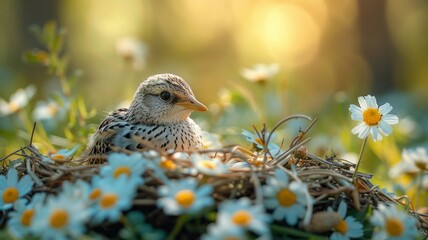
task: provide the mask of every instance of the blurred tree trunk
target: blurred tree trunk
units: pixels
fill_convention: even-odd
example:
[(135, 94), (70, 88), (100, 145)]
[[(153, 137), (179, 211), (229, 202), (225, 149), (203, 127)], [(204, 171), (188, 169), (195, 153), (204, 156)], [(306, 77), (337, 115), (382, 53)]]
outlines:
[(392, 44), (386, 17), (386, 0), (358, 0), (359, 10), (359, 18), (358, 23), (360, 31), (361, 51), (364, 57), (371, 68), (373, 80), (373, 94), (381, 94), (394, 88), (394, 73), (393, 69), (394, 65), (395, 50)]

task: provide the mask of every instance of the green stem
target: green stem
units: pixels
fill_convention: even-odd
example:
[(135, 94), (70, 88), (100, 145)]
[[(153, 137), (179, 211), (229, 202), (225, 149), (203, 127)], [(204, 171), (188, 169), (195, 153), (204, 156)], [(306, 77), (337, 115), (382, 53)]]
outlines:
[(170, 233), (167, 238), (167, 240), (171, 240), (176, 239), (176, 237), (179, 233), (183, 226), (188, 220), (189, 219), (189, 215), (185, 214), (182, 214), (178, 219), (174, 227)]
[(323, 237), (313, 234), (297, 230), (296, 229), (282, 226), (275, 225), (271, 225), (270, 227), (272, 231), (273, 232), (274, 232), (285, 235), (291, 235), (300, 238), (317, 240), (318, 239), (325, 239), (325, 237)]
[(362, 160), (362, 156), (367, 142), (368, 137), (366, 137), (363, 142), (362, 146), (360, 150), (359, 156), (356, 167), (354, 173), (352, 177), (352, 180), (355, 184), (355, 180), (357, 176), (359, 166), (360, 166)]

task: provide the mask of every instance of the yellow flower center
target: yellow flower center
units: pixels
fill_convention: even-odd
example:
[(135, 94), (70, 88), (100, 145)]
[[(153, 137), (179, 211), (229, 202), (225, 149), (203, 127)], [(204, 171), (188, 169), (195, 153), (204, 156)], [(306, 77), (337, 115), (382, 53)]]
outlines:
[(249, 225), (252, 219), (252, 215), (247, 211), (243, 210), (239, 210), (234, 213), (232, 217), (232, 222), (236, 224), (237, 225), (241, 226), (245, 226)]
[(63, 209), (57, 209), (55, 210), (54, 210), (50, 217), (50, 226), (53, 228), (61, 228), (68, 224), (69, 216), (68, 212)]
[(185, 208), (187, 208), (191, 206), (194, 202), (196, 197), (193, 191), (189, 190), (182, 190), (178, 192), (177, 193), (175, 196), (176, 202), (181, 206)]
[(394, 237), (401, 236), (404, 230), (404, 228), (403, 224), (399, 219), (393, 218), (388, 218), (386, 221), (385, 227), (387, 232), (389, 235)]
[(211, 169), (211, 170), (216, 168), (216, 164), (213, 162), (209, 160), (204, 160), (200, 162), (200, 165), (205, 168), (210, 169)]
[(5, 203), (12, 203), (16, 201), (19, 197), (19, 190), (14, 187), (10, 187), (4, 190), (2, 196), (4, 204)]
[(337, 232), (341, 233), (342, 234), (346, 234), (348, 229), (348, 227), (345, 221), (345, 220), (342, 219), (339, 223), (334, 226), (334, 230)]
[(296, 202), (297, 198), (297, 196), (287, 188), (283, 188), (285, 189), (281, 189), (277, 194), (276, 197), (281, 206), (288, 207), (292, 205)]
[(263, 142), (261, 138), (256, 138), (255, 141), (262, 146), (263, 146)]
[(51, 155), (50, 158), (55, 161), (64, 161), (66, 158), (66, 156), (62, 154), (53, 154), (55, 155)]
[(367, 108), (363, 113), (363, 120), (367, 125), (372, 126), (377, 125), (381, 119), (382, 116), (377, 108)]
[(114, 178), (118, 178), (120, 175), (124, 174), (128, 176), (128, 178), (131, 174), (131, 169), (129, 167), (125, 166), (121, 166), (117, 168), (116, 168), (113, 174)]
[(51, 102), (48, 106), (48, 112), (50, 115), (51, 116), (55, 116), (58, 111), (58, 106), (56, 104), (52, 103)]
[(9, 108), (10, 112), (15, 113), (13, 112), (17, 112), (20, 108), (20, 107), (17, 103), (12, 101), (12, 102), (9, 103)]
[(174, 163), (175, 162), (169, 159), (167, 159), (160, 162), (160, 167), (164, 168), (165, 169), (170, 170), (172, 171), (176, 169), (176, 164)]
[(99, 188), (97, 188), (93, 190), (92, 191), (89, 196), (89, 197), (91, 200), (95, 200), (99, 198), (100, 197), (102, 192), (101, 191)]
[(100, 202), (100, 204), (101, 208), (105, 209), (110, 208), (116, 205), (118, 199), (117, 195), (111, 193), (109, 194), (105, 194), (102, 198)]
[(20, 220), (22, 225), (28, 227), (31, 225), (34, 214), (34, 209), (28, 209), (24, 211), (21, 216)]

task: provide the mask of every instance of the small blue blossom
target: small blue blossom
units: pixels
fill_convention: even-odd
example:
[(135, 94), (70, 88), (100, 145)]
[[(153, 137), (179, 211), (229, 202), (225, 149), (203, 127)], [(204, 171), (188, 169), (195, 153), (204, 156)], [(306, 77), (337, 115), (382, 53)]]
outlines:
[(102, 177), (113, 178), (117, 178), (120, 176), (126, 176), (128, 183), (137, 184), (142, 184), (143, 182), (142, 174), (144, 173), (145, 169), (145, 164), (146, 160), (139, 153), (135, 153), (128, 155), (121, 153), (111, 153), (108, 158), (108, 165), (103, 166), (100, 170), (100, 174)]
[(188, 178), (186, 179), (182, 179), (178, 181), (170, 181), (163, 186), (159, 187), (158, 192), (160, 198), (157, 201), (157, 205), (159, 208), (163, 208), (164, 212), (169, 215), (179, 215), (185, 213), (195, 213), (199, 211), (208, 206), (212, 206), (214, 202), (210, 194), (212, 193), (213, 189), (211, 185), (202, 185), (197, 187), (198, 184), (196, 180), (192, 178)]
[(289, 179), (287, 174), (283, 171), (281, 169), (277, 169), (274, 176), (269, 177), (267, 180), (267, 185), (263, 186), (263, 193), (265, 197), (265, 206), (270, 209), (274, 209), (273, 214), (273, 218), (278, 221), (286, 220), (289, 225), (295, 225), (298, 221), (298, 219), (305, 217), (306, 209), (307, 205), (313, 203), (308, 203), (306, 198), (307, 188), (306, 184), (300, 182), (294, 181), (289, 184)]
[(53, 195), (49, 196), (45, 205), (38, 208), (34, 216), (33, 223), (31, 226), (31, 232), (42, 239), (48, 239), (63, 240), (72, 238), (75, 239), (82, 235), (85, 230), (85, 222), (89, 219), (90, 213), (89, 208), (87, 208), (85, 201), (81, 201), (74, 199), (67, 198), (66, 195), (60, 195), (56, 196)]
[(372, 240), (398, 240), (415, 239), (418, 233), (416, 226), (416, 220), (411, 216), (402, 211), (399, 211), (395, 205), (388, 206), (384, 204), (379, 204), (378, 209), (374, 211), (370, 219), (371, 224), (376, 228), (372, 236)]
[(70, 159), (76, 151), (78, 149), (79, 145), (76, 146), (69, 150), (70, 149), (62, 149), (55, 153), (51, 154), (48, 156), (44, 156), (42, 159), (42, 161), (50, 163), (60, 162), (64, 162), (70, 160)]
[(221, 159), (216, 158), (212, 158), (206, 155), (202, 154), (195, 153), (191, 155), (190, 159), (192, 162), (194, 167), (200, 172), (206, 175), (215, 176), (220, 174), (224, 174), (228, 172), (228, 168), (227, 165), (222, 162)]
[(24, 175), (18, 182), (18, 173), (16, 169), (10, 168), (7, 173), (7, 177), (0, 175), (0, 209), (4, 210), (12, 207), (13, 203), (30, 192), (32, 189), (34, 182), (29, 175)]
[(105, 220), (112, 222), (118, 221), (122, 214), (122, 211), (130, 209), (132, 206), (132, 201), (136, 193), (136, 185), (130, 184), (128, 179), (124, 176), (120, 176), (119, 178), (101, 178), (94, 182), (95, 186), (96, 185), (90, 195), (90, 199), (95, 202), (92, 210), (93, 220), (96, 223), (100, 223)]
[(33, 219), (35, 212), (40, 210), (46, 197), (46, 193), (38, 193), (33, 196), (31, 200), (27, 205), (27, 199), (20, 199), (14, 203), (14, 210), (9, 215), (10, 218), (8, 222), (8, 230), (14, 237), (18, 238), (22, 238), (27, 235), (30, 231), (33, 223)]
[[(224, 226), (237, 227), (243, 230), (249, 230), (263, 236), (270, 235), (268, 224), (271, 220), (270, 216), (265, 213), (263, 206), (251, 204), (251, 200), (247, 198), (240, 198), (242, 199), (231, 201), (232, 200), (225, 201), (220, 204), (217, 219), (217, 224), (223, 224), (218, 226)], [(235, 230), (229, 229), (231, 231)]]
[[(332, 235), (330, 237), (331, 240), (348, 240), (352, 238), (359, 238), (363, 236), (363, 225), (359, 222), (353, 217), (351, 216), (347, 216), (346, 218), (347, 208), (347, 204), (343, 201), (341, 201), (338, 208), (337, 212), (338, 212), (342, 219), (336, 226), (334, 226)], [(328, 211), (333, 211), (330, 207)]]
[[(263, 149), (263, 144), (262, 139), (260, 139), (258, 135), (255, 132), (254, 134), (248, 131), (243, 129), (242, 131), (242, 135), (244, 135), (249, 142), (254, 143), (257, 147), (259, 149)], [(267, 147), (272, 155), (276, 156), (277, 155), (281, 154), (281, 150), (279, 146), (273, 143), (272, 140), (275, 139), (275, 134), (273, 134)], [(265, 140), (267, 140), (269, 133), (266, 132), (265, 135)]]

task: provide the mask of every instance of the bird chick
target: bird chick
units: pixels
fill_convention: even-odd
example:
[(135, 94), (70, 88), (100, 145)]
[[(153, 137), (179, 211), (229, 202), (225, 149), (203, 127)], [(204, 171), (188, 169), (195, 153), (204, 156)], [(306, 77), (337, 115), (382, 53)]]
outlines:
[(156, 150), (162, 152), (172, 149), (178, 151), (187, 151), (196, 150), (202, 147), (202, 142), (201, 129), (189, 116), (194, 111), (208, 111), (207, 107), (197, 100), (188, 84), (181, 77), (171, 74), (159, 74), (150, 77), (141, 83), (129, 107), (115, 110), (111, 113), (103, 120), (94, 134), (90, 139), (87, 149), (84, 156), (100, 156), (119, 149), (124, 149), (132, 151)]

